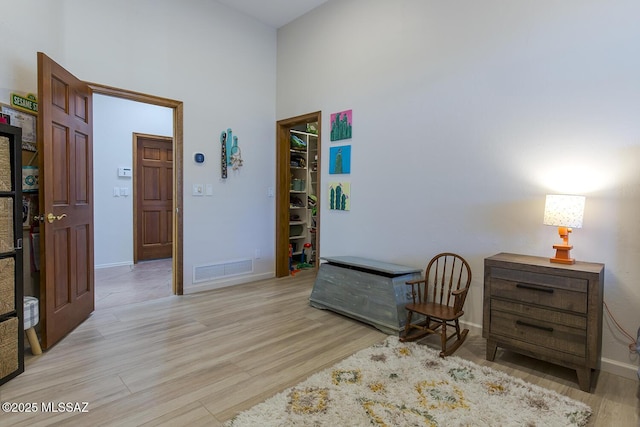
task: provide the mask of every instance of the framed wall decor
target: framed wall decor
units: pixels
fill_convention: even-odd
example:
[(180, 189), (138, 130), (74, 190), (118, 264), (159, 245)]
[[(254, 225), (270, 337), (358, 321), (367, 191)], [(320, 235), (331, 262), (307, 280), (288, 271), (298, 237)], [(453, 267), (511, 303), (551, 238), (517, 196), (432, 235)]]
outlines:
[(351, 190), (350, 183), (346, 182), (330, 182), (329, 185), (328, 197), (329, 205), (329, 210), (333, 210), (350, 211), (350, 206)]
[(329, 174), (350, 174), (351, 152), (351, 145), (342, 146), (330, 147), (329, 170)]
[(0, 104), (0, 111), (3, 117), (8, 118), (9, 124), (13, 126), (20, 127), (22, 130), (22, 150), (35, 152), (37, 150), (36, 146), (37, 142), (36, 132), (37, 128), (37, 116), (26, 112), (20, 111), (4, 104)]
[(352, 136), (352, 110), (347, 110), (331, 114), (330, 119), (330, 140), (334, 141), (346, 139), (350, 139)]

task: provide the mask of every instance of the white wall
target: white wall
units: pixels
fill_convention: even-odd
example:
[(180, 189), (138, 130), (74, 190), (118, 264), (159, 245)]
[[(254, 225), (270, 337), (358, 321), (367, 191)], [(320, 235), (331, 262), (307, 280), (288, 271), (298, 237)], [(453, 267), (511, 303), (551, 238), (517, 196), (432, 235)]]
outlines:
[[(37, 92), (37, 73), (36, 52), (41, 50), (79, 78), (88, 81), (182, 101), (184, 105), (184, 284), (186, 292), (273, 276), (275, 237), (274, 198), (267, 198), (267, 188), (275, 186), (275, 91), (276, 31), (225, 6), (206, 0), (189, 0), (178, 2), (170, 0), (117, 0), (106, 2), (80, 0), (20, 1), (0, 0), (0, 23), (3, 28), (11, 28), (6, 43), (0, 43), (0, 102), (8, 103), (10, 91)], [(254, 260), (254, 274), (237, 277), (227, 282), (223, 280), (193, 284), (193, 266), (253, 257), (257, 248), (262, 258)], [(219, 153), (219, 134), (230, 126), (238, 137), (244, 161), (244, 167), (225, 181), (220, 180), (220, 166), (215, 160)], [(194, 183), (212, 183), (214, 192), (212, 197), (192, 197), (190, 189)], [(209, 158), (203, 166), (196, 166), (192, 160), (195, 151), (204, 152)], [(96, 223), (96, 235), (105, 231), (97, 229), (108, 225)]]
[[(640, 223), (637, 218), (640, 199), (640, 29), (637, 23), (640, 3), (634, 0), (618, 0), (613, 4), (596, 0), (447, 2), (435, 1), (333, 0), (278, 31), (277, 119), (323, 110), (323, 158), (328, 160), (329, 148), (346, 142), (352, 145), (351, 174), (339, 178), (352, 184), (351, 212), (328, 211), (326, 188), (322, 195), (320, 256), (356, 255), (425, 268), (426, 259), (441, 251), (457, 251), (470, 261), (475, 276), (465, 312), (466, 322), (482, 325), (483, 259), (500, 251), (552, 257), (552, 245), (559, 240), (556, 229), (541, 224), (546, 193), (575, 193), (587, 196), (584, 227), (572, 233), (573, 256), (580, 260), (605, 263), (605, 300), (622, 326), (633, 335), (640, 324), (638, 313), (640, 302)], [(604, 316), (603, 368), (635, 378), (638, 356), (628, 351), (629, 340), (617, 331), (608, 317)], [(331, 143), (329, 139), (329, 115), (347, 109), (353, 109), (353, 139)], [(338, 178), (322, 168), (323, 186)]]
[[(173, 137), (173, 109), (154, 105), (131, 101), (114, 97), (93, 94), (93, 138), (94, 216), (95, 231), (94, 260), (96, 268), (133, 264), (133, 202), (135, 195), (132, 177), (119, 177), (116, 170), (120, 167), (133, 168), (133, 133)], [(120, 189), (127, 188), (130, 196), (114, 197), (114, 188)]]

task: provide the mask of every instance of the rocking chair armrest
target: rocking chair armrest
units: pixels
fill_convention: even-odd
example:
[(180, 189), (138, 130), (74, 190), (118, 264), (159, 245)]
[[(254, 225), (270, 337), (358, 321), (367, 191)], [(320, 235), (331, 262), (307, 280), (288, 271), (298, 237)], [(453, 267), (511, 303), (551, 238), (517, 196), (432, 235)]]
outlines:
[(454, 290), (450, 293), (455, 297), (454, 306), (456, 312), (461, 312), (462, 310), (462, 306), (468, 289), (457, 289), (459, 290)]
[(406, 281), (406, 285), (411, 285), (413, 288), (413, 285), (426, 282), (425, 281), (425, 279), (418, 279), (414, 280)]

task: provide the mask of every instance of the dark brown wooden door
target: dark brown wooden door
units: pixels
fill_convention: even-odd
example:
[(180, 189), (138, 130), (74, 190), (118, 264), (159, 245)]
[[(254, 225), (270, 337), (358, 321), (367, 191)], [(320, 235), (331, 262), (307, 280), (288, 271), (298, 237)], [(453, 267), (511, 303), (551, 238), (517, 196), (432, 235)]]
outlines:
[(39, 111), (38, 115), (39, 191), (40, 212), (46, 217), (40, 224), (41, 246), (40, 319), (42, 334), (42, 347), (48, 349), (86, 319), (94, 309), (94, 258), (92, 136), (92, 95), (88, 86), (45, 55), (38, 52), (38, 89)]
[(173, 198), (173, 159), (172, 138), (164, 137), (134, 134), (136, 159), (135, 164), (135, 226), (134, 262), (172, 257), (172, 228), (173, 218), (172, 214)]

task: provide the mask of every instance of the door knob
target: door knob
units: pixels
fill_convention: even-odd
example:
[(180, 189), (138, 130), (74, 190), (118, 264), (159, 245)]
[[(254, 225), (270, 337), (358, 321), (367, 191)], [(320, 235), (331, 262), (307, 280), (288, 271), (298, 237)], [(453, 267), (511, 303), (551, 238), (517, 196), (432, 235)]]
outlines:
[(57, 215), (57, 216), (51, 213), (49, 213), (46, 218), (50, 224), (54, 222), (54, 220), (60, 220), (68, 215), (64, 213), (60, 215)]

